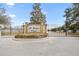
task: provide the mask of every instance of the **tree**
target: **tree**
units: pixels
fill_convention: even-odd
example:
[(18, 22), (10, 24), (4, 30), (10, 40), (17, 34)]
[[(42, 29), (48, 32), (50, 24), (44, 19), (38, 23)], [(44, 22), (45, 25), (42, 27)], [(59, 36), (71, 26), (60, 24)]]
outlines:
[(0, 8), (0, 24), (4, 25), (5, 26), (10, 25), (11, 24), (10, 19), (12, 19), (8, 16), (3, 14), (5, 14), (5, 9), (4, 8)]
[(73, 12), (72, 13), (73, 15), (72, 20), (71, 27), (73, 27), (73, 32), (75, 33), (77, 29), (78, 31), (79, 27), (78, 24), (79, 26), (79, 3), (74, 3), (72, 8)]
[(78, 27), (79, 23), (79, 3), (74, 3), (73, 5), (72, 3), (72, 7), (66, 9), (65, 12), (66, 22), (65, 20), (65, 25), (67, 29), (71, 30), (75, 33), (78, 28), (79, 30), (79, 25)]
[(65, 30), (66, 34), (65, 32), (66, 36), (67, 36), (67, 32), (71, 23), (71, 13), (72, 9), (71, 8), (67, 8), (65, 11), (65, 13), (64, 17), (66, 17), (65, 24)]
[(66, 17), (65, 25), (67, 29), (68, 27), (69, 29), (69, 25), (71, 24), (71, 13), (72, 9), (71, 8), (67, 8), (65, 11), (65, 13), (64, 17)]
[[(0, 21), (1, 29), (6, 29), (11, 29), (11, 22), (10, 20), (12, 19), (7, 15), (5, 15), (6, 11), (2, 6), (2, 4), (0, 4)], [(10, 30), (10, 34), (11, 32), (11, 30)], [(2, 28), (2, 26), (3, 26), (3, 27)]]
[(41, 24), (42, 23), (46, 25), (46, 16), (41, 12), (40, 3), (35, 3), (33, 6), (33, 11), (31, 12), (31, 16), (32, 15), (30, 19), (31, 23), (37, 23)]

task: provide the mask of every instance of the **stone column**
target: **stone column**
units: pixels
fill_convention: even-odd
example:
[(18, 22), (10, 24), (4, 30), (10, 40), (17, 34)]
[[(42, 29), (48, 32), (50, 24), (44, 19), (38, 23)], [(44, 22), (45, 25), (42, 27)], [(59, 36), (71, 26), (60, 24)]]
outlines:
[(0, 32), (0, 38), (1, 36), (1, 30)]

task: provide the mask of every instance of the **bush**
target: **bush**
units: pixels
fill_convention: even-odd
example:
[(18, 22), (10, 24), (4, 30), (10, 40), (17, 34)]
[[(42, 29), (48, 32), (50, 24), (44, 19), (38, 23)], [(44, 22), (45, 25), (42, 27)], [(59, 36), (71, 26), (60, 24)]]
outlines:
[(23, 35), (15, 35), (15, 38), (38, 38), (40, 36), (29, 35), (31, 36)]
[(15, 35), (15, 38), (40, 38), (47, 37), (47, 34), (41, 35), (27, 35), (29, 36), (25, 35), (21, 34), (23, 35)]

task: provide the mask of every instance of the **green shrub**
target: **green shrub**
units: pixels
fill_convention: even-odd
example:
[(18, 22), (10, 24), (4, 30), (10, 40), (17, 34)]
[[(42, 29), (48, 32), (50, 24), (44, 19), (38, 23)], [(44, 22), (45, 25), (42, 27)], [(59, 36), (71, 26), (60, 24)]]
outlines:
[(38, 38), (47, 37), (47, 35), (40, 35), (38, 36), (32, 35), (26, 36), (28, 35), (15, 35), (15, 38)]
[(30, 35), (31, 36), (21, 35), (15, 35), (15, 38), (38, 38), (38, 36)]

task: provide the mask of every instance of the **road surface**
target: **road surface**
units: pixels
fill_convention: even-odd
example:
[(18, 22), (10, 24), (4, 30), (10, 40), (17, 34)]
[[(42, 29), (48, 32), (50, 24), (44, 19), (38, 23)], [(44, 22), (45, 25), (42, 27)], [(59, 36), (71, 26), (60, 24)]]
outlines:
[(0, 56), (79, 56), (79, 37), (49, 37), (37, 39), (16, 39), (12, 36), (3, 36), (1, 37), (0, 38)]

